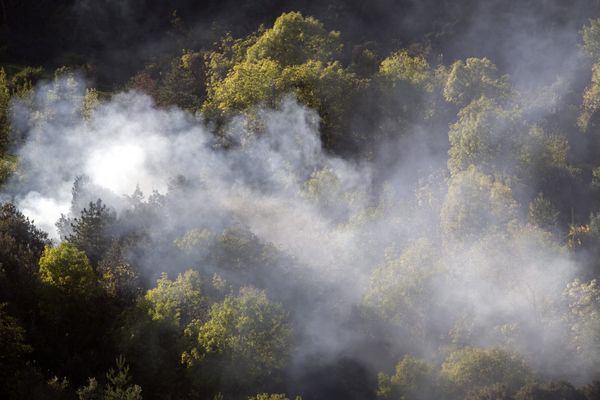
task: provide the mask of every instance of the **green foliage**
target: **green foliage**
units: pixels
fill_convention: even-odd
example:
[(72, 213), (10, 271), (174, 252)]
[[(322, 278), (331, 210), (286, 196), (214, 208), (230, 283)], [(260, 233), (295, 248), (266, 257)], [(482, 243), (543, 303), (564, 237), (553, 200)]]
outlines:
[(531, 378), (531, 372), (523, 360), (517, 355), (501, 349), (486, 349), (467, 347), (449, 354), (441, 367), (441, 376), (445, 379), (456, 389), (463, 394), (474, 390), (495, 384), (503, 384), (509, 393), (514, 393)]
[(45, 284), (55, 288), (68, 295), (86, 297), (93, 293), (96, 286), (96, 280), (94, 272), (85, 253), (79, 250), (74, 246), (63, 242), (56, 247), (46, 247), (39, 261), (40, 268), (39, 272), (41, 281)]
[(413, 340), (425, 340), (429, 331), (428, 326), (431, 321), (432, 313), (429, 300), (434, 294), (444, 278), (443, 267), (439, 264), (440, 256), (431, 243), (426, 240), (422, 239), (409, 246), (398, 258), (388, 257), (383, 265), (379, 267), (373, 272), (368, 289), (362, 303), (369, 309), (373, 310), (382, 320), (394, 323), (409, 334)]
[(586, 56), (594, 62), (598, 61), (600, 58), (600, 19), (590, 19), (588, 25), (584, 26), (581, 32), (582, 36), (583, 44), (582, 49)]
[(544, 197), (541, 192), (529, 205), (528, 210), (528, 222), (540, 228), (551, 232), (557, 229), (559, 213), (549, 200)]
[(583, 94), (583, 101), (580, 114), (577, 123), (581, 130), (585, 132), (597, 126), (598, 120), (597, 112), (600, 108), (600, 63), (595, 63), (592, 68), (592, 72), (591, 83), (586, 88)]
[(502, 109), (493, 101), (484, 96), (473, 101), (459, 112), (457, 122), (451, 125), (449, 133), (450, 148), (448, 166), (452, 174), (467, 169), (470, 165), (474, 165), (486, 173), (502, 172), (519, 164), (519, 155), (523, 142), (523, 138), (528, 129), (517, 112)]
[[(170, 68), (158, 84), (156, 91), (156, 98), (159, 105), (166, 106), (170, 106), (175, 105), (185, 110), (193, 112), (199, 109), (203, 101), (204, 83), (204, 63), (200, 53), (184, 52), (182, 56), (172, 61)], [(138, 84), (144, 84), (140, 80)]]
[(442, 230), (449, 237), (465, 240), (479, 235), (483, 232), (506, 229), (509, 223), (516, 219), (517, 204), (513, 198), (511, 189), (500, 180), (483, 174), (472, 166), (465, 171), (457, 174), (450, 179), (447, 195), (442, 208), (441, 215)]
[(457, 105), (463, 107), (483, 96), (498, 101), (505, 99), (510, 93), (510, 88), (507, 75), (499, 76), (496, 66), (492, 62), (486, 58), (469, 58), (464, 61), (460, 60), (455, 62), (452, 66), (448, 75), (446, 84), (444, 88), (444, 96), (447, 101)]
[(206, 310), (205, 300), (202, 294), (201, 287), (201, 278), (197, 271), (189, 270), (184, 273), (178, 275), (175, 281), (170, 281), (164, 272), (157, 282), (157, 286), (146, 293), (145, 298), (148, 302), (150, 306), (149, 313), (153, 320), (162, 321), (171, 324), (176, 327), (182, 327), (194, 320), (201, 320), (205, 318)]
[(25, 331), (14, 317), (8, 314), (6, 310), (6, 303), (0, 303), (0, 396), (7, 399), (12, 388), (13, 391), (18, 384), (19, 373), (25, 369), (26, 365), (26, 361), (25, 357), (32, 352), (32, 348), (25, 341)]
[(7, 150), (6, 149), (10, 141), (10, 92), (7, 77), (4, 69), (0, 69), (0, 154)]
[(569, 313), (568, 317), (571, 324), (571, 329), (572, 341), (577, 353), (584, 359), (586, 363), (592, 369), (596, 369), (600, 368), (600, 356), (595, 349), (600, 340), (600, 285), (596, 279), (586, 282), (582, 282), (576, 280), (568, 285), (565, 293), (569, 303)]
[(272, 60), (284, 67), (291, 65), (300, 65), (310, 60), (326, 62), (337, 57), (342, 49), (338, 32), (327, 32), (319, 21), (311, 17), (304, 17), (300, 12), (289, 12), (283, 14), (275, 20), (273, 27), (264, 31), (256, 41), (247, 51), (247, 58), (250, 62), (266, 59)]
[(504, 385), (500, 384), (492, 384), (494, 385), (487, 386), (473, 390), (466, 395), (465, 400), (513, 400), (513, 398), (506, 389)]
[[(289, 398), (284, 394), (274, 394), (262, 393), (248, 398), (248, 400), (289, 400)], [(301, 396), (297, 396), (294, 400), (302, 400)]]
[(129, 367), (126, 363), (124, 358), (121, 356), (116, 359), (116, 368), (111, 368), (107, 374), (106, 373), (107, 383), (104, 392), (104, 400), (141, 400), (142, 396), (141, 394), (142, 390), (140, 386), (131, 383), (131, 377), (129, 374)]
[(100, 279), (100, 283), (107, 294), (116, 300), (131, 304), (142, 294), (142, 278), (138, 269), (127, 260), (123, 253), (128, 250), (121, 245), (114, 243), (104, 255), (97, 268)]
[(66, 239), (72, 245), (85, 252), (93, 267), (96, 267), (104, 254), (111, 246), (113, 239), (113, 231), (116, 218), (115, 213), (99, 200), (95, 202), (90, 202), (88, 207), (82, 210), (80, 217), (74, 219), (71, 224), (72, 232)]
[(182, 360), (191, 366), (209, 359), (218, 359), (221, 366), (228, 373), (221, 378), (226, 381), (233, 381), (235, 385), (240, 385), (256, 383), (272, 375), (285, 366), (290, 349), (291, 329), (286, 320), (287, 316), (281, 305), (271, 302), (263, 291), (247, 287), (241, 289), (238, 296), (227, 296), (224, 301), (213, 305), (206, 323), (195, 320), (186, 329), (186, 335), (190, 338), (192, 347), (183, 353)]
[(388, 376), (382, 373), (378, 374), (378, 381), (377, 398), (381, 399), (400, 400), (406, 400), (418, 398), (435, 398), (438, 388), (437, 376), (432, 366), (421, 360), (417, 359), (409, 355), (405, 355), (397, 365), (393, 376)]
[(423, 56), (410, 56), (406, 50), (402, 50), (391, 55), (383, 60), (380, 65), (379, 73), (382, 78), (392, 83), (393, 85), (400, 81), (404, 81), (416, 86), (427, 84), (431, 78), (431, 72), (429, 64)]
[(585, 400), (585, 396), (570, 384), (565, 382), (536, 383), (538, 382), (525, 385), (514, 397), (515, 400)]
[(225, 38), (221, 44), (221, 51), (209, 54), (207, 60), (207, 98), (201, 109), (209, 119), (223, 122), (235, 112), (249, 112), (251, 116), (256, 108), (262, 106), (277, 107), (284, 96), (294, 94), (299, 102), (317, 110), (322, 119), (321, 124), (325, 145), (333, 146), (332, 135), (341, 135), (353, 97), (364, 84), (356, 75), (343, 67), (335, 58), (341, 49), (338, 34), (325, 31), (321, 24), (311, 17), (303, 17), (299, 12), (285, 13), (275, 21), (273, 27), (241, 40)]

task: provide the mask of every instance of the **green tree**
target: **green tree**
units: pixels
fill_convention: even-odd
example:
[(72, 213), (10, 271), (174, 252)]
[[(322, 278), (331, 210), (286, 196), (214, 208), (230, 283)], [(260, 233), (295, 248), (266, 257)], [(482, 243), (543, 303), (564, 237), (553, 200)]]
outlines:
[(593, 370), (600, 368), (600, 356), (595, 349), (600, 340), (600, 283), (595, 279), (588, 282), (582, 282), (575, 280), (568, 285), (565, 293), (569, 303), (569, 314), (567, 317), (571, 325), (571, 340), (577, 353), (584, 362)]
[(206, 323), (195, 320), (186, 329), (186, 335), (190, 338), (192, 347), (185, 351), (182, 356), (183, 361), (190, 366), (212, 360), (218, 363), (220, 369), (227, 372), (221, 376), (221, 382), (227, 387), (244, 387), (248, 385), (255, 385), (267, 378), (276, 375), (277, 371), (285, 366), (291, 345), (291, 329), (286, 320), (287, 316), (281, 305), (271, 302), (263, 291), (248, 287), (240, 289), (239, 296), (227, 296), (224, 301), (213, 305)]
[(529, 381), (532, 375), (530, 369), (519, 355), (498, 348), (488, 349), (466, 347), (448, 355), (441, 368), (441, 376), (445, 379), (460, 393), (465, 393), (495, 384), (503, 384), (509, 393), (514, 393)]
[(142, 400), (142, 390), (140, 386), (131, 383), (132, 378), (129, 372), (129, 368), (123, 356), (119, 356), (116, 360), (116, 368), (111, 368), (106, 375), (106, 385), (100, 385), (95, 378), (88, 378), (88, 384), (78, 389), (77, 393), (79, 400)]
[(585, 55), (594, 62), (598, 61), (600, 58), (600, 18), (596, 19), (590, 19), (588, 24), (584, 26), (581, 32), (582, 38), (583, 43), (582, 48)]
[(175, 105), (185, 110), (193, 112), (199, 109), (203, 101), (203, 93), (205, 89), (204, 75), (205, 77), (203, 58), (201, 54), (187, 51), (172, 61), (170, 68), (158, 84), (156, 98), (159, 105), (166, 106)]
[(10, 140), (10, 93), (9, 86), (5, 71), (2, 67), (0, 70), (0, 155), (5, 152)]
[(441, 215), (442, 231), (450, 238), (466, 240), (473, 237), (478, 236), (485, 232), (505, 230), (509, 224), (517, 218), (517, 203), (513, 198), (511, 189), (499, 179), (495, 179), (478, 171), (475, 167), (471, 166), (467, 170), (457, 174), (451, 178), (447, 194), (442, 207)]
[(444, 279), (444, 270), (439, 261), (441, 257), (434, 247), (429, 241), (422, 239), (410, 245), (398, 258), (388, 257), (384, 264), (376, 269), (372, 274), (369, 287), (363, 301), (363, 305), (374, 312), (384, 321), (392, 322), (398, 329), (404, 332), (407, 340), (423, 341), (427, 339), (427, 335), (433, 333), (431, 316), (435, 315), (432, 310), (434, 306), (432, 300), (436, 293), (437, 287)]
[(207, 311), (204, 297), (201, 290), (202, 284), (200, 275), (197, 271), (189, 270), (184, 273), (178, 275), (175, 281), (169, 280), (166, 274), (163, 274), (157, 282), (157, 286), (146, 293), (145, 298), (148, 302), (150, 306), (149, 313), (153, 320), (162, 321), (169, 323), (176, 327), (182, 327), (187, 325), (193, 320), (203, 320)]
[(275, 21), (274, 26), (242, 40), (224, 39), (221, 50), (207, 56), (207, 98), (202, 107), (202, 111), (208, 118), (222, 123), (236, 113), (245, 112), (252, 116), (258, 106), (278, 107), (282, 98), (289, 94), (295, 95), (299, 102), (317, 110), (320, 114), (323, 139), (329, 149), (340, 142), (332, 136), (342, 135), (354, 95), (364, 86), (364, 82), (335, 60), (341, 48), (338, 33), (327, 32), (318, 21), (310, 17), (303, 17), (299, 12), (284, 13)]
[(511, 110), (505, 110), (488, 97), (481, 97), (473, 101), (459, 112), (457, 122), (451, 125), (449, 133), (449, 139), (450, 145), (448, 166), (452, 175), (474, 165), (483, 172), (490, 173), (498, 172), (502, 173), (518, 166), (525, 136), (529, 129), (523, 121), (519, 113)]
[(377, 396), (379, 399), (400, 400), (408, 400), (418, 398), (436, 398), (438, 389), (438, 381), (436, 373), (430, 364), (406, 354), (396, 366), (395, 372), (392, 376), (388, 376), (382, 373), (378, 374), (378, 383)]
[(44, 252), (39, 261), (40, 269), (39, 273), (42, 282), (47, 285), (55, 288), (67, 295), (86, 297), (93, 293), (96, 287), (96, 278), (86, 254), (72, 245), (63, 242), (58, 247), (46, 247)]
[(526, 385), (518, 391), (514, 397), (515, 400), (585, 400), (585, 396), (570, 384), (566, 382), (556, 382), (542, 383), (535, 382)]
[(116, 217), (115, 213), (99, 200), (95, 202), (90, 202), (88, 207), (82, 210), (80, 217), (74, 219), (71, 224), (72, 232), (65, 240), (84, 252), (90, 260), (92, 266), (95, 268), (105, 253), (110, 247), (114, 238), (114, 230), (116, 221)]
[(528, 210), (528, 222), (542, 229), (553, 232), (558, 228), (558, 221), (559, 213), (549, 200), (544, 197), (541, 192), (529, 205)]
[(498, 101), (505, 99), (509, 96), (511, 90), (508, 81), (508, 76), (504, 75), (500, 76), (495, 65), (491, 61), (486, 58), (469, 58), (464, 61), (460, 60), (455, 62), (452, 66), (448, 75), (446, 84), (444, 88), (444, 96), (447, 101), (457, 105), (463, 107), (483, 96)]
[(116, 359), (116, 368), (111, 368), (107, 374), (106, 373), (107, 383), (104, 392), (104, 400), (141, 400), (142, 396), (141, 394), (142, 390), (140, 386), (131, 383), (131, 377), (129, 374), (129, 367), (126, 363), (124, 358), (121, 356)]

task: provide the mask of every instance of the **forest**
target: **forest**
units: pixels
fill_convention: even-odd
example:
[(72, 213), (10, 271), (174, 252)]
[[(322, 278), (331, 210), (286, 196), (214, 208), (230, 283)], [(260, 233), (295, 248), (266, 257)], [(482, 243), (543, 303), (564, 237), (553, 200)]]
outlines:
[(0, 0), (0, 399), (97, 400), (184, 399), (223, 400), (600, 400), (600, 0), (442, 1), (429, 0), (315, 1)]

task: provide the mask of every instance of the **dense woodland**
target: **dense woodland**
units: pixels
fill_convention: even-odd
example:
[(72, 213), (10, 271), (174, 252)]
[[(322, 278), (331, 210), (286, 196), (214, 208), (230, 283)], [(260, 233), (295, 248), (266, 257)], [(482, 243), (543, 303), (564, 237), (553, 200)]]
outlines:
[[(280, 3), (273, 1), (128, 1), (0, 1), (0, 367), (0, 399), (181, 399), (600, 400), (600, 3), (578, 0), (567, 6), (557, 1), (497, 2), (485, 8), (475, 2), (352, 1)], [(515, 39), (524, 42), (518, 57), (511, 59)]]

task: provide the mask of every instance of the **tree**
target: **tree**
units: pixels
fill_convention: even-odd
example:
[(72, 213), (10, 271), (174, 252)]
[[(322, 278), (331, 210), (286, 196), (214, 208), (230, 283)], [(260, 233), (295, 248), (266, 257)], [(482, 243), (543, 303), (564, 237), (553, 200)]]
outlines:
[(256, 385), (275, 374), (285, 366), (290, 349), (291, 331), (286, 314), (281, 305), (270, 302), (264, 291), (247, 287), (240, 289), (239, 296), (227, 296), (223, 302), (214, 304), (211, 309), (206, 324), (196, 319), (184, 331), (191, 341), (191, 347), (183, 353), (182, 358), (190, 367), (211, 360), (219, 365), (219, 369), (227, 372), (219, 378), (226, 388), (243, 388), (247, 385)]
[(116, 360), (116, 368), (111, 368), (106, 375), (107, 384), (100, 386), (95, 378), (89, 378), (87, 385), (78, 389), (77, 393), (79, 400), (142, 400), (142, 390), (140, 386), (131, 383), (131, 377), (129, 373), (129, 368), (123, 356), (119, 356)]
[(299, 12), (284, 13), (276, 20), (272, 28), (261, 30), (245, 39), (235, 40), (228, 38), (223, 40), (220, 51), (207, 55), (207, 98), (202, 107), (202, 111), (210, 119), (223, 124), (233, 115), (242, 112), (255, 117), (256, 108), (263, 106), (277, 108), (284, 97), (289, 94), (295, 95), (299, 102), (318, 111), (321, 118), (323, 141), (329, 149), (341, 143), (332, 136), (343, 134), (348, 115), (354, 94), (366, 83), (341, 65), (336, 59), (341, 47), (338, 34), (333, 32), (328, 33), (318, 21), (310, 17), (303, 17)]
[(542, 192), (529, 204), (528, 211), (528, 222), (540, 228), (554, 233), (558, 227), (558, 221), (559, 213), (549, 200), (544, 197)]
[(566, 382), (553, 382), (546, 383), (529, 383), (519, 390), (514, 397), (515, 400), (585, 400), (585, 396), (570, 384)]
[(581, 32), (583, 44), (582, 48), (585, 54), (593, 62), (597, 62), (600, 58), (600, 18), (596, 19), (590, 19), (588, 25), (584, 26)]
[(273, 27), (264, 31), (256, 41), (247, 51), (247, 58), (250, 62), (265, 59), (274, 60), (283, 67), (302, 64), (310, 60), (326, 62), (338, 57), (342, 47), (340, 40), (340, 34), (336, 32), (327, 32), (322, 23), (312, 17), (305, 17), (299, 12), (289, 12), (283, 14), (275, 20)]
[(475, 236), (478, 237), (485, 232), (505, 230), (509, 223), (516, 219), (517, 204), (513, 198), (511, 189), (499, 179), (495, 179), (478, 171), (475, 167), (471, 166), (465, 171), (458, 173), (450, 179), (448, 191), (441, 210), (442, 228), (443, 232), (450, 238), (466, 240)]
[(107, 381), (108, 381), (104, 390), (104, 400), (141, 400), (142, 398), (141, 394), (142, 390), (140, 386), (130, 383), (131, 379), (129, 372), (129, 366), (125, 363), (125, 359), (120, 355), (116, 360), (116, 369), (111, 368), (106, 375)]
[(61, 292), (69, 296), (76, 296), (87, 297), (96, 290), (96, 278), (86, 254), (72, 245), (63, 242), (58, 247), (46, 247), (44, 252), (39, 261), (40, 269), (39, 273), (42, 283), (57, 289)]
[(497, 101), (501, 101), (509, 96), (511, 90), (508, 81), (508, 75), (499, 76), (496, 66), (487, 58), (469, 58), (464, 61), (460, 60), (455, 62), (451, 67), (444, 90), (444, 96), (447, 101), (457, 105), (463, 107), (483, 96)]
[[(204, 84), (204, 64), (201, 53), (185, 52), (181, 56), (174, 59), (171, 63), (170, 68), (158, 84), (156, 95), (157, 103), (162, 106), (170, 106), (175, 105), (185, 110), (192, 112), (197, 111), (201, 105), (203, 100)], [(144, 83), (138, 79), (138, 84)]]
[(583, 94), (583, 100), (580, 114), (577, 121), (578, 125), (582, 131), (586, 132), (598, 126), (598, 115), (597, 113), (600, 108), (600, 61), (592, 66), (592, 72), (591, 83), (586, 88)]
[(503, 173), (519, 165), (519, 158), (524, 142), (525, 135), (529, 129), (525, 124), (518, 112), (501, 108), (495, 101), (485, 97), (475, 99), (459, 112), (457, 122), (451, 125), (449, 133), (449, 140), (450, 144), (448, 165), (450, 172), (454, 174), (474, 165), (483, 172), (488, 173), (498, 172)]
[(0, 206), (0, 302), (7, 301), (21, 305), (21, 311), (32, 312), (34, 299), (31, 297), (35, 295), (38, 275), (38, 261), (45, 247), (49, 242), (46, 233), (42, 232), (11, 203), (5, 203)]
[(10, 140), (10, 92), (7, 79), (6, 74), (3, 68), (0, 68), (0, 154), (5, 152)]
[(157, 282), (157, 286), (146, 293), (145, 298), (150, 304), (149, 313), (153, 320), (163, 321), (176, 327), (181, 327), (185, 326), (194, 320), (204, 320), (206, 312), (206, 300), (203, 296), (201, 288), (202, 284), (200, 276), (197, 271), (189, 270), (184, 273), (178, 275), (175, 281), (169, 280), (164, 272)]
[(406, 400), (418, 398), (437, 398), (439, 388), (435, 371), (429, 364), (406, 354), (396, 366), (394, 375), (388, 376), (382, 373), (378, 375), (378, 383), (377, 396), (379, 399), (400, 400)]
[(18, 385), (18, 376), (26, 367), (26, 361), (25, 357), (32, 352), (32, 348), (25, 341), (25, 331), (19, 324), (17, 320), (6, 312), (6, 303), (0, 303), (0, 397), (4, 398), (8, 398)]
[(81, 212), (80, 217), (74, 219), (71, 224), (72, 232), (65, 240), (86, 254), (95, 269), (104, 254), (110, 247), (114, 238), (116, 218), (115, 212), (111, 210), (99, 200), (95, 202), (90, 202), (88, 208), (84, 208)]
[(498, 348), (488, 349), (468, 347), (450, 353), (442, 365), (441, 376), (449, 382), (459, 393), (465, 393), (495, 384), (502, 384), (509, 393), (514, 393), (526, 383), (531, 378), (531, 371), (519, 355)]
[(576, 280), (568, 284), (565, 293), (569, 302), (569, 314), (567, 317), (571, 325), (571, 339), (577, 353), (585, 363), (592, 370), (598, 370), (600, 367), (600, 355), (594, 350), (600, 340), (600, 283), (595, 279), (588, 282), (582, 282)]
[(369, 287), (363, 300), (363, 305), (380, 317), (382, 321), (390, 322), (396, 327), (395, 331), (400, 330), (404, 333), (407, 341), (411, 340), (420, 343), (427, 340), (429, 334), (435, 335), (432, 324), (436, 314), (433, 310), (434, 305), (432, 300), (436, 293), (437, 286), (445, 278), (443, 268), (439, 261), (441, 257), (431, 243), (426, 240), (422, 239), (410, 245), (398, 258), (388, 257), (384, 264), (376, 269), (372, 274)]

